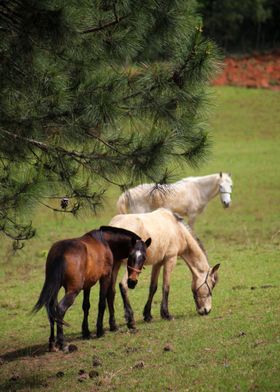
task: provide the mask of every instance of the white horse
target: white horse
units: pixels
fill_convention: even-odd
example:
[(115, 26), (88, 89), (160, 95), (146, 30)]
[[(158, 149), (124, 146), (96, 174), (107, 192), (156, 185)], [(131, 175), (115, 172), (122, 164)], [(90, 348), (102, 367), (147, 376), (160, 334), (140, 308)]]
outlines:
[[(144, 309), (143, 315), (145, 321), (152, 321), (151, 308), (153, 297), (157, 289), (158, 279), (161, 267), (163, 266), (163, 283), (161, 309), (161, 317), (168, 320), (172, 318), (168, 309), (168, 299), (171, 273), (177, 261), (178, 256), (183, 258), (192, 273), (192, 289), (197, 311), (201, 315), (206, 315), (211, 311), (212, 303), (212, 292), (217, 280), (217, 271), (220, 265), (218, 264), (211, 268), (208, 263), (207, 257), (202, 247), (192, 234), (190, 230), (183, 222), (181, 217), (171, 211), (164, 208), (160, 208), (150, 213), (136, 214), (116, 215), (108, 225), (125, 229), (134, 232), (144, 240), (151, 238), (151, 244), (147, 250), (146, 260), (140, 257), (133, 267), (129, 267), (132, 271), (128, 280), (126, 273), (120, 285), (121, 292), (124, 304), (126, 321), (129, 328), (135, 328), (135, 323), (132, 309), (129, 302), (127, 293), (129, 288), (134, 288), (144, 263), (152, 266), (151, 280), (150, 284), (149, 297)], [(115, 283), (120, 265), (116, 265), (113, 271), (112, 277), (113, 285), (113, 291), (115, 296)], [(110, 313), (110, 319), (114, 321), (114, 315)]]
[(219, 172), (221, 173), (198, 177), (187, 177), (175, 183), (168, 185), (145, 184), (139, 185), (123, 193), (119, 198), (117, 204), (118, 213), (125, 214), (129, 212), (134, 213), (140, 213), (149, 212), (161, 207), (167, 208), (183, 216), (187, 216), (189, 225), (193, 228), (197, 215), (203, 212), (207, 204), (211, 199), (220, 194), (221, 201), (226, 209), (229, 207), (231, 202), (231, 195), (233, 183), (230, 174)]

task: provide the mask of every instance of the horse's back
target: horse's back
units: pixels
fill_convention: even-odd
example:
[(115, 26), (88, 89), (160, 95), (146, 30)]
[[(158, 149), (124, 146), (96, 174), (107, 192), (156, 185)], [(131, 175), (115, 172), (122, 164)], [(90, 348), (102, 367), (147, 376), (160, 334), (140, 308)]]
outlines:
[(120, 213), (124, 214), (129, 212), (134, 213), (139, 213), (150, 212), (160, 208), (164, 208), (169, 209), (182, 215), (188, 215), (192, 210), (197, 209), (197, 204), (200, 204), (200, 194), (195, 181), (195, 177), (188, 177), (173, 184), (156, 186), (155, 184), (142, 184), (137, 186), (122, 194), (117, 203), (117, 208)]
[(117, 202), (117, 209), (119, 213), (124, 214), (131, 212), (132, 213), (141, 213), (153, 210), (151, 209), (149, 201), (149, 195), (152, 189), (153, 184), (142, 184), (130, 189), (123, 193), (122, 193)]
[(110, 221), (109, 225), (123, 228), (134, 232), (141, 237), (144, 241), (151, 236), (152, 242), (147, 251), (147, 264), (152, 264), (164, 259), (168, 255), (172, 254), (177, 255), (178, 253), (180, 236), (178, 234), (179, 227), (176, 219), (172, 212), (164, 208), (160, 208), (152, 212), (147, 213), (135, 214), (117, 215)]
[(145, 241), (148, 237), (149, 239), (149, 234), (145, 229), (142, 222), (141, 217), (142, 214), (119, 214), (112, 218), (110, 222), (109, 221), (109, 226), (112, 226), (125, 229), (135, 233)]
[(107, 275), (111, 270), (113, 261), (111, 252), (108, 246), (101, 241), (86, 235), (84, 237), (63, 240), (56, 243), (50, 249), (47, 260), (47, 268), (50, 268), (51, 265), (57, 262), (64, 262), (64, 285), (68, 290), (75, 289), (80, 290), (93, 285), (103, 276)]
[(77, 259), (79, 259), (84, 258), (86, 254), (86, 250), (85, 245), (81, 243), (79, 239), (73, 238), (75, 239), (67, 239), (59, 241), (53, 244), (49, 251), (47, 258), (47, 266), (59, 261), (62, 260), (65, 262), (69, 256), (70, 255)]

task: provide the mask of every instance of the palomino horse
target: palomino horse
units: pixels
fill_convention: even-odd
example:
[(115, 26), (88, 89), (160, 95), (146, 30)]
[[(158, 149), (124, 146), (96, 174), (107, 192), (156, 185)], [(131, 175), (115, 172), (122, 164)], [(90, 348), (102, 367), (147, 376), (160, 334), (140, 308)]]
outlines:
[[(46, 307), (50, 325), (49, 351), (68, 350), (64, 343), (63, 326), (63, 319), (67, 310), (73, 303), (75, 298), (82, 289), (84, 292), (83, 305), (84, 317), (82, 325), (82, 332), (83, 338), (89, 338), (90, 334), (88, 326), (88, 316), (90, 305), (90, 289), (99, 279), (100, 285), (99, 306), (97, 322), (97, 338), (104, 334), (103, 325), (103, 318), (107, 299), (110, 316), (110, 330), (116, 330), (114, 315), (114, 298), (115, 294), (111, 285), (112, 271), (114, 265), (120, 265), (124, 258), (128, 258), (128, 279), (133, 271), (136, 263), (144, 264), (146, 256), (146, 250), (152, 241), (149, 237), (144, 243), (139, 236), (132, 232), (124, 229), (104, 226), (98, 230), (94, 230), (78, 238), (63, 240), (55, 243), (51, 248), (47, 256), (45, 282), (38, 300), (33, 310), (36, 312), (44, 306)], [(59, 303), (57, 299), (58, 293), (62, 285), (65, 289), (65, 295)], [(56, 321), (57, 327), (57, 338), (55, 342), (54, 327)], [(131, 287), (135, 287), (135, 278)]]
[(210, 175), (199, 177), (187, 177), (173, 184), (168, 185), (144, 184), (135, 187), (123, 193), (119, 198), (117, 204), (117, 208), (119, 213), (125, 214), (129, 212), (134, 213), (138, 213), (149, 212), (161, 207), (165, 207), (183, 216), (188, 216), (188, 223), (193, 228), (197, 215), (203, 212), (208, 202), (213, 198), (219, 194), (222, 202), (225, 208), (229, 207), (231, 202), (232, 180), (230, 174), (224, 173)]
[[(217, 280), (217, 271), (220, 265), (218, 264), (211, 268), (208, 263), (206, 255), (202, 248), (192, 234), (190, 230), (183, 222), (181, 217), (167, 209), (161, 208), (150, 213), (138, 214), (117, 215), (111, 220), (110, 225), (127, 229), (136, 233), (144, 239), (147, 238), (152, 238), (152, 243), (148, 250), (145, 265), (152, 265), (152, 269), (148, 301), (145, 306), (143, 314), (145, 322), (152, 319), (151, 312), (151, 308), (153, 297), (157, 289), (158, 278), (161, 267), (163, 266), (163, 283), (161, 309), (161, 317), (168, 320), (172, 318), (169, 312), (168, 305), (168, 297), (169, 293), (171, 272), (176, 264), (178, 255), (183, 258), (192, 273), (192, 284), (191, 286), (197, 311), (201, 315), (206, 315), (211, 311), (212, 303), (212, 292)], [(134, 328), (135, 324), (133, 312), (128, 299), (127, 292), (127, 273), (120, 284), (120, 288), (124, 303), (125, 313), (125, 317), (129, 328)], [(144, 264), (142, 261), (136, 263), (130, 276), (131, 281), (136, 280)], [(116, 273), (113, 277), (113, 286), (116, 279)]]

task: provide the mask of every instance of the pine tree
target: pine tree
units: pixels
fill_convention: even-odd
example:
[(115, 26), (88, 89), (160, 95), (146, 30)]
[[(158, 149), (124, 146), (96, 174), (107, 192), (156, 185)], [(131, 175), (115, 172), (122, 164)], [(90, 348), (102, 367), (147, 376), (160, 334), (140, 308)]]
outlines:
[(217, 68), (217, 58), (215, 45), (203, 37), (199, 18), (194, 14), (194, 1), (154, 0), (99, 0), (95, 1), (57, 0), (0, 0), (0, 136), (1, 140), (0, 173), (0, 232), (16, 240), (30, 239), (34, 234), (29, 213), (39, 203), (54, 208), (49, 200), (65, 197), (55, 209), (75, 214), (83, 207), (88, 207), (95, 211), (102, 203), (106, 187), (112, 183), (120, 186), (122, 190), (137, 182), (148, 180), (158, 183), (167, 182), (171, 173), (168, 168), (177, 163), (197, 164), (204, 156), (208, 146), (206, 118), (207, 98), (207, 85)]

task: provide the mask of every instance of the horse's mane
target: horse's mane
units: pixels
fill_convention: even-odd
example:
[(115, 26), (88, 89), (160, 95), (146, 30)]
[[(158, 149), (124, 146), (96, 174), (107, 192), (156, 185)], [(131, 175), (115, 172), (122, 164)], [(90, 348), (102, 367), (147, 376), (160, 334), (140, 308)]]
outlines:
[(161, 194), (164, 196), (168, 193), (172, 191), (174, 187), (173, 184), (160, 184), (156, 183), (154, 184), (150, 184), (151, 186), (151, 188), (149, 192), (151, 197), (154, 194)]
[(196, 235), (188, 224), (184, 221), (183, 217), (178, 214), (179, 213), (173, 212), (172, 213), (174, 217), (175, 217), (177, 221), (183, 224), (187, 229), (193, 238), (197, 243), (204, 254), (208, 259), (207, 254), (207, 253), (205, 248), (202, 242), (199, 237), (196, 236)]
[(122, 233), (127, 235), (137, 240), (141, 240), (141, 237), (140, 237), (135, 233), (131, 231), (125, 229), (112, 226), (102, 226), (98, 229), (101, 231), (110, 231), (114, 233)]
[(173, 191), (175, 189), (174, 186), (176, 183), (175, 184), (171, 183), (169, 184), (153, 183), (147, 184), (149, 183), (145, 183), (139, 185), (134, 188), (130, 189), (125, 192), (126, 197), (131, 200), (131, 192), (135, 189), (140, 189), (146, 191), (149, 196), (152, 197), (156, 195), (160, 194), (164, 196), (169, 193)]
[(98, 229), (95, 229), (91, 231), (86, 234), (89, 235), (98, 240), (104, 243), (104, 240), (102, 236), (102, 232)]

